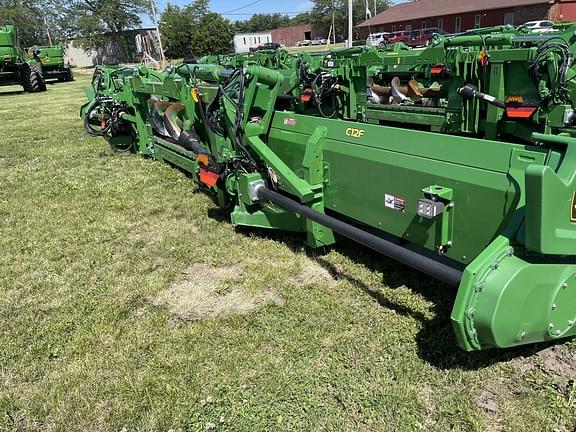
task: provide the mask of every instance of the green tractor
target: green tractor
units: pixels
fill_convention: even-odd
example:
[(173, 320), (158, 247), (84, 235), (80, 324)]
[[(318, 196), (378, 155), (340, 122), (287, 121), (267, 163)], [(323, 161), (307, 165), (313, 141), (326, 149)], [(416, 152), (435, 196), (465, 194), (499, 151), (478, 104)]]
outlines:
[(67, 82), (75, 80), (73, 74), (70, 64), (66, 64), (64, 58), (64, 50), (62, 45), (54, 45), (52, 46), (35, 46), (27, 50), (26, 53), (30, 61), (36, 61), (41, 63), (42, 71), (45, 79), (57, 79), (61, 82)]
[(42, 70), (41, 64), (35, 60), (28, 60), (20, 48), (16, 28), (12, 25), (0, 26), (0, 85), (22, 85), (25, 91), (30, 92), (39, 92), (47, 90)]

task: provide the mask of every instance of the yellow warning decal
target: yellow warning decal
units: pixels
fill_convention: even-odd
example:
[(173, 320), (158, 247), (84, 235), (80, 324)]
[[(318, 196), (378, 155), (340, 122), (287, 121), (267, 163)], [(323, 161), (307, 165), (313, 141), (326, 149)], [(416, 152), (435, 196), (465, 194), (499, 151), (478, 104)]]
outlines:
[(345, 130), (345, 134), (348, 136), (355, 138), (359, 138), (365, 135), (365, 130), (356, 128), (348, 128)]

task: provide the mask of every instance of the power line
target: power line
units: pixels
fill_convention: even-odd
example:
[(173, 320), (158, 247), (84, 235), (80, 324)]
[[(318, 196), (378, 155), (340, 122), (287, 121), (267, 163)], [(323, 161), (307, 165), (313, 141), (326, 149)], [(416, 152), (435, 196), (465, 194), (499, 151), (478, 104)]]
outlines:
[(273, 14), (290, 15), (294, 14), (307, 13), (312, 11), (308, 11), (304, 10), (305, 11), (291, 11), (271, 12), (267, 12), (247, 13), (220, 13), (220, 15), (240, 15), (249, 16), (257, 14), (264, 15), (275, 15)]
[(243, 6), (221, 13), (221, 15), (226, 15), (236, 11), (244, 9), (258, 3), (262, 1), (263, 0), (257, 0), (255, 1)]

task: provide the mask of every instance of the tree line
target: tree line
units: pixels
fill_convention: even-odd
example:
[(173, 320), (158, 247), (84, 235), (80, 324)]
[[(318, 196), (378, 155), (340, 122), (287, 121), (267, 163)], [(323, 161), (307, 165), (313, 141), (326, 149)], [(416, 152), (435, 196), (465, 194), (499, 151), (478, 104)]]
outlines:
[[(150, 16), (150, 0), (0, 0), (0, 24), (17, 24), (21, 43), (25, 46), (48, 44), (49, 37), (54, 42), (60, 42), (73, 37), (77, 44), (86, 49), (102, 47), (106, 38), (112, 38), (121, 46), (133, 46), (133, 35), (126, 35), (123, 31), (142, 27), (145, 16)], [(293, 17), (279, 13), (257, 13), (246, 20), (233, 22), (219, 14), (209, 10), (209, 0), (194, 0), (182, 7), (169, 3), (158, 19), (166, 55), (173, 58), (212, 53), (225, 53), (231, 50), (231, 41), (235, 33), (258, 32), (292, 25), (314, 23), (327, 38), (334, 14), (336, 36), (341, 41), (346, 33), (347, 0), (313, 0), (312, 11), (303, 12)], [(366, 0), (354, 0), (353, 24), (361, 23), (366, 18)], [(378, 13), (388, 7), (388, 0), (376, 0)], [(369, 0), (372, 8), (374, 0)]]

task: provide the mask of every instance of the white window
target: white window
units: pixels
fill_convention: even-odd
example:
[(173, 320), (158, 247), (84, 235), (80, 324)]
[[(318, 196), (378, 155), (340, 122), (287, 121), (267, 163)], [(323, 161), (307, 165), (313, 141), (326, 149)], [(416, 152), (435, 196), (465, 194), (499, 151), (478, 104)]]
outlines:
[(508, 13), (505, 13), (504, 16), (504, 24), (514, 25), (514, 13), (512, 12)]
[(421, 28), (423, 29), (427, 27), (426, 23), (427, 25), (426, 21), (422, 21), (421, 24)]
[(461, 18), (462, 17), (458, 16), (455, 19), (455, 33), (460, 33), (462, 31), (461, 28)]
[(405, 31), (409, 32), (412, 31), (412, 26), (411, 24), (407, 24), (405, 27)]
[(480, 28), (481, 26), (481, 15), (475, 15), (475, 19), (474, 28)]
[(439, 18), (437, 21), (437, 28), (441, 29), (442, 31), (444, 28), (443, 18)]

